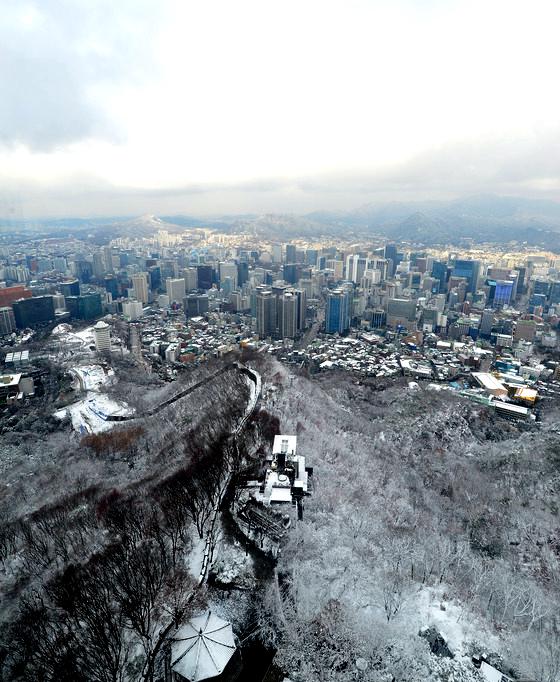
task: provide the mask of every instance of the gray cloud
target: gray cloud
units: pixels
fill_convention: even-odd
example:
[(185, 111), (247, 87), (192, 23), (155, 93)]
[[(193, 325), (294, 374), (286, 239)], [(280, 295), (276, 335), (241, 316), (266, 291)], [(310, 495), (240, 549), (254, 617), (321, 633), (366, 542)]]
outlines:
[(0, 142), (6, 145), (22, 143), (36, 150), (46, 151), (61, 145), (90, 137), (97, 137), (115, 140), (120, 134), (104, 114), (101, 102), (93, 96), (92, 89), (102, 84), (141, 81), (150, 70), (150, 39), (157, 24), (158, 4), (156, 0), (42, 0), (34, 5), (25, 5), (17, 0), (7, 0), (3, 3), (0, 25)]
[(352, 172), (293, 179), (266, 178), (242, 183), (220, 184), (194, 184), (160, 189), (117, 187), (101, 179), (90, 176), (71, 177), (58, 185), (48, 186), (30, 182), (20, 183), (0, 176), (0, 214), (5, 216), (100, 215), (130, 215), (144, 213), (180, 213), (206, 215), (217, 215), (236, 212), (303, 212), (324, 209), (351, 209), (368, 202), (415, 199), (445, 199), (480, 193), (493, 193), (560, 200), (560, 129), (529, 135), (523, 140), (478, 140), (439, 147), (417, 157), (402, 165), (369, 173)]

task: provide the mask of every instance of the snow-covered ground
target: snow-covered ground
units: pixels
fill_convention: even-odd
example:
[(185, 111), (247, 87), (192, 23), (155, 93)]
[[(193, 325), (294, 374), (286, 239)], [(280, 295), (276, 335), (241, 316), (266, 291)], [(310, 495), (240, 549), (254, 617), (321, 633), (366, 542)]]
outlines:
[(90, 347), (95, 345), (93, 326), (88, 327), (78, 331), (74, 331), (70, 324), (63, 323), (56, 326), (52, 332), (52, 336), (56, 337), (60, 344), (65, 347), (65, 350), (72, 349), (86, 352), (90, 351)]
[(114, 379), (114, 371), (111, 369), (106, 372), (100, 365), (82, 365), (71, 369), (70, 372), (77, 378), (82, 389), (88, 391), (92, 390), (95, 391), (99, 390), (102, 386), (110, 384)]
[(454, 600), (446, 600), (445, 595), (445, 586), (437, 588), (427, 586), (419, 591), (414, 600), (414, 606), (423, 626), (435, 626), (442, 635), (456, 656), (461, 657), (467, 655), (467, 644), (474, 641), (484, 644), (488, 651), (499, 651), (503, 646), (496, 635), (488, 629), (483, 620)]
[(123, 403), (118, 402), (105, 395), (89, 391), (84, 399), (77, 402), (54, 413), (55, 418), (63, 419), (66, 415), (70, 416), (74, 430), (82, 434), (97, 433), (111, 429), (121, 422), (115, 421), (109, 421), (106, 417), (117, 416), (130, 416), (132, 413), (131, 409)]
[[(115, 400), (100, 392), (102, 388), (115, 381), (115, 375), (112, 369), (106, 371), (101, 365), (93, 364), (85, 364), (70, 368), (70, 373), (75, 377), (76, 383), (75, 388), (85, 391), (85, 397), (78, 401), (54, 413), (55, 417), (61, 419), (69, 415), (74, 429), (80, 434), (97, 433), (111, 429), (120, 422), (110, 419), (111, 417), (130, 416), (134, 413), (125, 403)], [(82, 333), (87, 338), (86, 329)], [(66, 327), (69, 325), (59, 325), (59, 327)]]

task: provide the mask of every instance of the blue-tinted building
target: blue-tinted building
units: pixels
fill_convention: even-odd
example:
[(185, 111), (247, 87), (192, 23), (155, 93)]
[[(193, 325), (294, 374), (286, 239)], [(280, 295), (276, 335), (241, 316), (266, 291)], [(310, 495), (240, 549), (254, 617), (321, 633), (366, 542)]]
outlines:
[(293, 263), (288, 263), (283, 266), (283, 279), (288, 283), (292, 284), (296, 284), (299, 278), (299, 269), (297, 264)]
[(445, 292), (446, 290), (448, 278), (448, 267), (446, 263), (439, 261), (434, 261), (432, 267), (431, 275), (437, 280), (438, 280), (439, 286), (437, 293)]
[(240, 288), (249, 280), (249, 265), (247, 261), (242, 261), (237, 264), (238, 278), (237, 283)]
[(84, 294), (86, 295), (65, 297), (65, 304), (71, 318), (86, 320), (92, 320), (102, 316), (102, 306), (101, 297), (99, 293)]
[(510, 280), (492, 280), (488, 279), (486, 283), (489, 288), (488, 304), (494, 308), (500, 308), (511, 303), (512, 297), (513, 299), (514, 282)]
[(326, 333), (343, 333), (349, 329), (351, 313), (350, 308), (350, 295), (346, 290), (338, 289), (329, 292), (327, 298), (325, 325)]
[(480, 262), (475, 260), (456, 260), (452, 272), (453, 277), (462, 277), (467, 279), (467, 292), (473, 293), (476, 290), (480, 271)]
[(108, 275), (104, 277), (104, 286), (105, 290), (112, 294), (113, 299), (119, 297), (119, 291), (118, 280), (112, 275)]

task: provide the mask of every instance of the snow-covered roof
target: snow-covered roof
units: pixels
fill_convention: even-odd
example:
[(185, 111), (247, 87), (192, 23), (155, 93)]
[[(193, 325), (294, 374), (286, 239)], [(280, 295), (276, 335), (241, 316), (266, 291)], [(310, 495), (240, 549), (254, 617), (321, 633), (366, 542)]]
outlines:
[(273, 448), (273, 454), (278, 454), (283, 453), (291, 455), (295, 455), (296, 451), (297, 443), (297, 436), (293, 435), (276, 435), (274, 439)]
[(491, 665), (483, 661), (480, 670), (485, 679), (489, 682), (512, 682), (512, 679), (501, 672)]
[(210, 612), (194, 618), (178, 630), (174, 638), (171, 648), (171, 663), (173, 671), (190, 682), (196, 682), (217, 676), (221, 674), (235, 651), (236, 647), (231, 624)]

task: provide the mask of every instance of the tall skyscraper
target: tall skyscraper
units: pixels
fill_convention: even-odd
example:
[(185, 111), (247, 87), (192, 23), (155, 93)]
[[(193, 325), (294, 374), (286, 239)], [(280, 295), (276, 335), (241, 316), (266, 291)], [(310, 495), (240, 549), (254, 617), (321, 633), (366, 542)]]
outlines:
[(200, 265), (197, 267), (198, 279), (198, 289), (208, 290), (212, 288), (213, 278), (213, 270), (212, 266), (208, 265)]
[(169, 297), (169, 302), (182, 302), (185, 297), (186, 290), (185, 289), (185, 278), (166, 278), (166, 292)]
[(249, 279), (249, 265), (245, 260), (237, 264), (238, 275), (237, 282), (237, 286), (242, 287)]
[(350, 325), (350, 307), (349, 294), (347, 290), (341, 288), (328, 292), (327, 301), (325, 323), (326, 333), (343, 333), (349, 329)]
[(285, 263), (289, 264), (297, 262), (297, 253), (296, 246), (292, 244), (287, 244), (286, 247)]
[(294, 291), (297, 301), (297, 330), (300, 331), (304, 330), (306, 326), (307, 297), (306, 291), (302, 289), (297, 289)]
[(298, 299), (294, 292), (285, 292), (278, 300), (278, 328), (280, 338), (295, 338), (298, 328)]
[(185, 288), (187, 292), (191, 292), (198, 288), (198, 276), (197, 269), (189, 267), (183, 271), (183, 276), (185, 280)]
[(398, 264), (398, 256), (397, 249), (395, 244), (386, 244), (384, 251), (384, 257), (391, 261), (388, 273), (388, 277), (393, 277), (396, 271), (396, 268)]
[(134, 295), (136, 300), (144, 304), (148, 303), (148, 273), (143, 272), (132, 275), (132, 282), (134, 291)]
[(480, 268), (480, 262), (476, 260), (456, 260), (453, 267), (452, 276), (455, 277), (462, 277), (467, 279), (467, 292), (471, 293), (477, 290)]
[(108, 246), (104, 246), (102, 250), (104, 261), (105, 272), (109, 273), (113, 273), (114, 269), (113, 262), (113, 251), (112, 247)]
[(432, 265), (432, 275), (439, 283), (438, 292), (445, 292), (447, 287), (448, 272), (448, 268), (447, 264), (441, 261), (434, 261)]
[(231, 281), (232, 289), (236, 289), (238, 281), (238, 267), (236, 263), (232, 262), (220, 262), (219, 267), (220, 287), (228, 276)]
[(363, 276), (369, 265), (369, 261), (368, 258), (355, 254), (347, 256), (346, 263), (346, 279), (358, 284), (360, 283)]
[(486, 338), (489, 338), (494, 324), (494, 310), (490, 309), (485, 309), (482, 313), (480, 322), (479, 331), (480, 335)]
[(93, 254), (92, 261), (92, 265), (93, 275), (98, 279), (102, 279), (106, 271), (105, 260), (102, 251), (98, 251)]
[(256, 292), (256, 314), (257, 332), (260, 338), (262, 339), (275, 334), (276, 306), (276, 299), (273, 293), (270, 289), (262, 289)]

